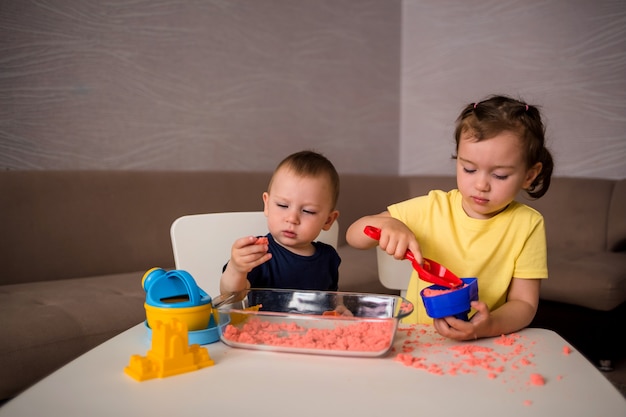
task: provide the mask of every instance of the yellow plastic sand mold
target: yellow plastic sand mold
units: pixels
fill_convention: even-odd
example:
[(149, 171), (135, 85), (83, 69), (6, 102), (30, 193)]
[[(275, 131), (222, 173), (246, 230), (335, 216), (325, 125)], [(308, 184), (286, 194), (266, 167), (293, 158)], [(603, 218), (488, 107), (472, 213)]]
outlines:
[(155, 378), (162, 378), (196, 370), (214, 365), (214, 361), (210, 357), (207, 349), (196, 344), (188, 345), (188, 331), (186, 323), (177, 319), (172, 319), (165, 322), (155, 321), (152, 331), (152, 345), (146, 356), (131, 355), (128, 366), (123, 369), (125, 373), (139, 382)]

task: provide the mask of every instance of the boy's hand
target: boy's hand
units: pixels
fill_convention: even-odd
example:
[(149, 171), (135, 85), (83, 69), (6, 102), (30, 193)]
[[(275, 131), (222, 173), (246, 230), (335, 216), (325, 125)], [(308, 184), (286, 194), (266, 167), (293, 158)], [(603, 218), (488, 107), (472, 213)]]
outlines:
[(248, 236), (235, 241), (231, 249), (231, 256), (229, 264), (231, 266), (240, 274), (248, 274), (252, 269), (261, 264), (268, 261), (273, 256), (268, 251), (268, 241), (267, 237), (262, 237)]
[(352, 312), (343, 305), (337, 305), (334, 310), (334, 311), (337, 315), (347, 317), (351, 317), (353, 316)]

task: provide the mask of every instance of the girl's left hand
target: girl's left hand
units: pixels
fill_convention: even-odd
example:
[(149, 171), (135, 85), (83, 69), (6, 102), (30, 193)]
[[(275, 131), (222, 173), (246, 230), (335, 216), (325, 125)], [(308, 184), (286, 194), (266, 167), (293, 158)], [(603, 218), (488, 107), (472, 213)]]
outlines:
[(483, 336), (481, 330), (486, 327), (489, 319), (489, 310), (486, 304), (480, 301), (474, 301), (470, 304), (476, 312), (472, 317), (469, 322), (464, 320), (458, 319), (452, 316), (432, 320), (434, 325), (438, 333), (445, 337), (460, 341), (475, 340)]

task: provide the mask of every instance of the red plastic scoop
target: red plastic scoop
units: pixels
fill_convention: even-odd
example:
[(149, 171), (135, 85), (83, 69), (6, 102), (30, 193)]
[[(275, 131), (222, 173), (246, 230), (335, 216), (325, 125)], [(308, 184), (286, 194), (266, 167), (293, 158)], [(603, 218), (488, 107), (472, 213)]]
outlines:
[[(450, 288), (455, 288), (464, 285), (463, 281), (453, 273), (443, 266), (436, 262), (426, 258), (424, 258), (424, 266), (420, 265), (411, 251), (407, 250), (404, 258), (410, 260), (414, 268), (418, 273), (419, 278), (424, 281)], [(366, 226), (364, 229), (364, 233), (372, 239), (379, 240), (381, 235), (381, 229), (371, 226)]]

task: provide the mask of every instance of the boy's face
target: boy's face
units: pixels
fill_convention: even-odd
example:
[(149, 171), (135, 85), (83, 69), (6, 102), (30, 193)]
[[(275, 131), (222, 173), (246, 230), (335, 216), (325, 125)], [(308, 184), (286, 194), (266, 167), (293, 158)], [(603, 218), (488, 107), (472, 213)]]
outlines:
[(278, 243), (297, 253), (304, 255), (312, 254), (311, 242), (318, 236), (321, 230), (328, 230), (338, 215), (337, 211), (333, 209), (332, 205), (330, 180), (325, 176), (317, 177), (304, 177), (296, 175), (288, 168), (282, 167), (274, 175), (270, 189), (263, 194), (264, 212), (268, 220), (268, 229)]
[(505, 131), (492, 138), (478, 141), (467, 132), (462, 133), (459, 143), (457, 157), (457, 186), (463, 198), (462, 202), (464, 210), (469, 217), (480, 219), (492, 218), (513, 201), (521, 189), (527, 189), (542, 169), (540, 163), (528, 169), (525, 164), (523, 152), (519, 138), (511, 132)]

